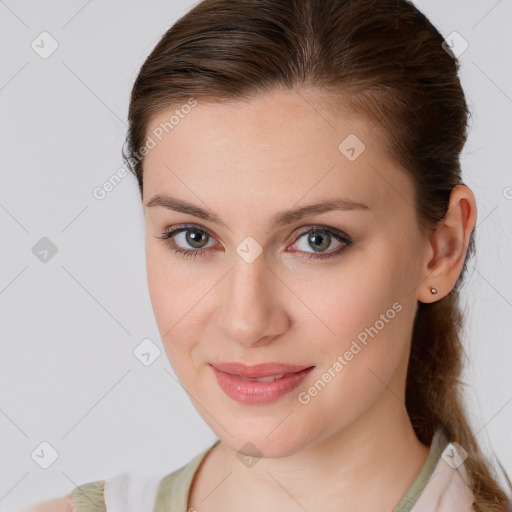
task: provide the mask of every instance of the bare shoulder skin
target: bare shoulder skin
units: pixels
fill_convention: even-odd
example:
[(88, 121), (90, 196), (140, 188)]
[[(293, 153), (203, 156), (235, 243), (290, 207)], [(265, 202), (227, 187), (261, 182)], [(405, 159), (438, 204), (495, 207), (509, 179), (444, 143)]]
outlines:
[(75, 510), (73, 506), (71, 494), (67, 496), (53, 499), (42, 502), (20, 512), (74, 512)]

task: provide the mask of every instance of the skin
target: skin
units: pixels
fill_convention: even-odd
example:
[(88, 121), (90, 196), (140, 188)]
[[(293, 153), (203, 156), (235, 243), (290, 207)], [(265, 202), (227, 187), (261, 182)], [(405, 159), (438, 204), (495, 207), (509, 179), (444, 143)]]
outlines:
[[(450, 293), (461, 271), (469, 239), (476, 221), (476, 203), (472, 191), (462, 184), (453, 190), (448, 214), (434, 235), (421, 233), (413, 207), (413, 183), (407, 172), (389, 157), (372, 124), (325, 108), (318, 93), (279, 91), (239, 104), (199, 102), (145, 158), (143, 199), (146, 233), (146, 256), (149, 293), (167, 357), (199, 413), (221, 441), (207, 454), (196, 475), (187, 504), (200, 512), (239, 510), (242, 502), (246, 511), (281, 510), (391, 510), (410, 487), (430, 450), (417, 440), (405, 409), (405, 382), (413, 323), (419, 301), (432, 302)], [(255, 405), (235, 402), (221, 390), (208, 363), (216, 361), (238, 361), (248, 364), (278, 362), (316, 367), (300, 387), (272, 403)], [(309, 389), (366, 328), (374, 325), (397, 302), (402, 308), (307, 405), (298, 402), (298, 393)], [(270, 219), (278, 212), (342, 196), (369, 206), (368, 210), (330, 211), (270, 230)], [(317, 226), (343, 231), (354, 241), (338, 255), (320, 260), (307, 259), (316, 249), (308, 244), (307, 228)], [(173, 238), (176, 244), (191, 251), (203, 251), (204, 255), (189, 259), (172, 251), (169, 240), (158, 239), (166, 230), (184, 222), (211, 235), (204, 250), (186, 243), (185, 232)], [(173, 196), (214, 212), (227, 226), (218, 225), (187, 213), (147, 204), (156, 194)], [(355, 134), (367, 147), (355, 161), (349, 161), (337, 147), (350, 134)], [(261, 245), (262, 253), (250, 264), (240, 257), (235, 248), (249, 235)], [(253, 467), (244, 466), (236, 454), (249, 441), (263, 454)], [(169, 112), (163, 112), (150, 123), (150, 130), (169, 119)], [(334, 238), (323, 253), (333, 253), (344, 245)]]

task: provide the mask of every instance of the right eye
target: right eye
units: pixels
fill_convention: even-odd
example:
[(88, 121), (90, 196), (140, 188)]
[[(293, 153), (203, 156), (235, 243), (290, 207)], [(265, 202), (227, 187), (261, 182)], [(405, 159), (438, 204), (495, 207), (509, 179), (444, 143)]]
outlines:
[[(205, 248), (210, 249), (207, 245), (208, 240), (213, 239), (210, 234), (194, 225), (182, 225), (169, 227), (159, 236), (156, 237), (159, 239), (164, 240), (166, 246), (176, 253), (189, 258), (194, 258), (205, 255)], [(190, 249), (186, 246), (196, 248), (194, 249)]]

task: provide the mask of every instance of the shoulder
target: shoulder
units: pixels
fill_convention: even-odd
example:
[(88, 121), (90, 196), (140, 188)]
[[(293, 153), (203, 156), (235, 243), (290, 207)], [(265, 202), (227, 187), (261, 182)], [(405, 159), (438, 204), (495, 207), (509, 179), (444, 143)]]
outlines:
[(21, 512), (91, 512), (107, 512), (107, 510), (122, 510), (126, 512), (148, 512), (153, 510), (156, 504), (168, 504), (170, 499), (185, 500), (197, 468), (205, 456), (220, 440), (216, 440), (214, 444), (210, 446), (197, 455), (188, 463), (164, 476), (154, 476), (135, 471), (126, 472), (104, 480), (97, 480), (77, 486), (65, 497), (55, 499), (38, 504)]
[(104, 496), (105, 485), (107, 481), (105, 480), (98, 480), (86, 483), (85, 483), (74, 488), (69, 495), (71, 504), (70, 512), (85, 512), (90, 511), (92, 506), (95, 512), (106, 512), (106, 508)]
[(64, 497), (52, 499), (42, 502), (22, 511), (23, 512), (74, 512), (72, 501), (72, 496), (70, 494)]
[(125, 512), (131, 512), (152, 511), (154, 506), (161, 478), (151, 477), (135, 472), (126, 472), (104, 480), (98, 480), (86, 483), (75, 487), (67, 496), (46, 501), (35, 505), (21, 512), (92, 512), (107, 512), (107, 510), (121, 510)]
[[(450, 442), (445, 445), (438, 442), (435, 448), (442, 448), (441, 454), (436, 455), (436, 465), (422, 492), (410, 512), (476, 512), (474, 505), (475, 498), (470, 487), (466, 469), (464, 463), (467, 454), (459, 444)], [(443, 435), (444, 440), (448, 438)]]
[(106, 512), (106, 508), (104, 498), (104, 480), (100, 480), (91, 482), (75, 487), (67, 496), (61, 498), (57, 498), (42, 502), (22, 511), (23, 512), (88, 512), (92, 509), (96, 512)]

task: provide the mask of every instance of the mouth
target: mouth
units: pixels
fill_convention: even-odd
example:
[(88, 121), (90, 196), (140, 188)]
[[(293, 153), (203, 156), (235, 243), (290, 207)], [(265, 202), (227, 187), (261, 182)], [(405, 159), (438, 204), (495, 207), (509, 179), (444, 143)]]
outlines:
[(237, 362), (220, 362), (212, 364), (212, 366), (221, 371), (230, 374), (239, 376), (248, 379), (257, 379), (271, 377), (276, 377), (280, 378), (286, 375), (294, 374), (311, 367), (312, 366), (303, 366), (271, 362), (254, 365), (248, 365)]
[(210, 365), (221, 389), (232, 399), (239, 402), (250, 404), (258, 404), (272, 402), (287, 394), (300, 385), (314, 368), (314, 366), (302, 366), (274, 363), (268, 363), (252, 366), (248, 366), (241, 363), (216, 363)]
[(267, 377), (251, 378), (245, 377), (238, 375), (241, 379), (246, 381), (263, 382), (273, 382), (274, 380), (278, 380), (286, 376), (294, 375), (294, 373), (290, 373), (286, 374), (276, 375), (265, 376)]

